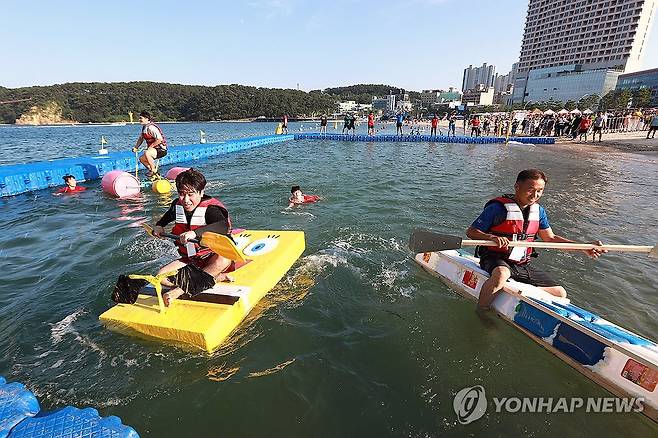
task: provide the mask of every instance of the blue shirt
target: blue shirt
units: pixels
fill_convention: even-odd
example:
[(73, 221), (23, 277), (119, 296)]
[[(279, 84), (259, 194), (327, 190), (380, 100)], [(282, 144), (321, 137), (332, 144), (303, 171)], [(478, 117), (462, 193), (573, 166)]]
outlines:
[[(472, 227), (484, 232), (489, 232), (492, 227), (501, 223), (506, 220), (507, 213), (506, 209), (502, 203), (498, 202), (494, 202), (485, 207), (485, 208), (478, 218), (471, 224)], [(539, 229), (541, 230), (550, 228), (550, 226), (547, 215), (544, 208), (540, 205), (539, 208)]]
[(396, 117), (397, 121), (397, 123), (402, 123), (404, 119), (404, 115), (400, 114), (399, 113)]

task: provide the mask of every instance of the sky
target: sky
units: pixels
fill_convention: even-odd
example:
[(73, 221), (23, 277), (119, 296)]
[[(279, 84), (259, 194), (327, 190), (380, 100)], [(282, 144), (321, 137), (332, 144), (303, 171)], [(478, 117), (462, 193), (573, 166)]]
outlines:
[[(29, 1), (0, 0), (0, 41), (4, 44), (0, 61), (0, 86), (11, 88), (71, 82), (104, 82), (149, 81), (204, 85), (237, 84), (277, 88), (299, 88), (305, 91), (363, 83), (386, 84), (412, 90), (460, 87), (464, 68), (469, 65), (494, 64), (499, 74), (506, 74), (518, 59), (528, 0), (360, 0), (320, 0), (114, 1), (33, 0)], [(658, 68), (658, 20), (654, 18), (642, 68)]]

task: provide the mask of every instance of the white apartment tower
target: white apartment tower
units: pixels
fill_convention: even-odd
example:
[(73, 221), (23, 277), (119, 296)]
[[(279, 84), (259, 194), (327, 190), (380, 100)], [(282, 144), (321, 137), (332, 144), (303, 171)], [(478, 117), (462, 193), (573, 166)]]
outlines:
[(640, 69), (652, 20), (658, 5), (658, 0), (529, 0), (529, 3), (515, 86), (514, 101), (519, 102), (523, 100), (529, 71), (535, 70), (577, 65), (578, 71), (605, 69), (613, 69), (623, 72), (635, 71)]
[(474, 67), (471, 65), (464, 70), (462, 86), (462, 90), (463, 92), (480, 88), (486, 89), (493, 86), (496, 72), (495, 66), (485, 63), (480, 67)]

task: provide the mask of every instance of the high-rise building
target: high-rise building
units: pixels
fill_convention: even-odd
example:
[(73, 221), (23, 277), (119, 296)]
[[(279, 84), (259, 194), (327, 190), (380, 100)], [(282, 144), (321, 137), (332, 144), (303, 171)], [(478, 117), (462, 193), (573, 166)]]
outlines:
[(634, 71), (640, 68), (652, 20), (658, 5), (658, 0), (529, 0), (525, 29), (518, 66), (518, 73), (514, 86), (514, 102), (526, 101), (526, 90), (530, 70), (543, 70), (550, 76), (557, 66), (579, 66), (575, 68), (567, 67), (572, 72), (595, 70)]
[(650, 106), (658, 106), (658, 68), (630, 73), (619, 76), (616, 86), (616, 90), (629, 90), (633, 91), (644, 88), (650, 90), (651, 96)]
[(495, 66), (485, 63), (480, 67), (474, 67), (471, 65), (464, 70), (462, 86), (462, 91), (464, 92), (469, 90), (473, 90), (482, 86), (485, 88), (493, 87), (496, 70)]
[(514, 85), (515, 79), (518, 69), (518, 63), (514, 63), (511, 70), (508, 74), (504, 75), (496, 75), (494, 82), (494, 93), (503, 93), (508, 92), (512, 89)]

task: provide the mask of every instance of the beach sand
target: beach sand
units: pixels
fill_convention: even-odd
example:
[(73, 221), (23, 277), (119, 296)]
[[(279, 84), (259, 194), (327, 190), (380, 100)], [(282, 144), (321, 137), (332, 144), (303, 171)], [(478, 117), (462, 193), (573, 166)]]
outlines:
[(638, 131), (634, 132), (630, 132), (604, 133), (601, 142), (598, 141), (598, 135), (596, 142), (592, 141), (592, 137), (588, 135), (588, 142), (581, 142), (563, 137), (557, 140), (555, 144), (566, 146), (572, 146), (581, 149), (608, 151), (655, 154), (658, 153), (658, 136), (653, 139), (646, 139), (647, 131)]

